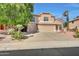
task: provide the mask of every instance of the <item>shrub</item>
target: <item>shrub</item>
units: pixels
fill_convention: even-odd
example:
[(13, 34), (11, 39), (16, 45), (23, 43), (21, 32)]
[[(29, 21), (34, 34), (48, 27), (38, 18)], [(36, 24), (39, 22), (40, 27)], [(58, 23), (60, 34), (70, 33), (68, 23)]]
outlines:
[(21, 29), (23, 29), (23, 26), (19, 24), (15, 26), (17, 27), (14, 29), (8, 29), (8, 34), (10, 34), (11, 35), (13, 39), (19, 40), (23, 39), (24, 36), (22, 32), (21, 33)]
[(77, 30), (75, 33), (75, 37), (78, 38), (79, 38), (79, 32)]
[(15, 30), (13, 29), (8, 29), (7, 32), (9, 35), (13, 34)]
[(20, 40), (24, 37), (23, 33), (19, 31), (15, 31), (12, 35), (13, 39)]
[(19, 31), (23, 29), (24, 27), (22, 25), (18, 24), (17, 26), (16, 24), (16, 27)]

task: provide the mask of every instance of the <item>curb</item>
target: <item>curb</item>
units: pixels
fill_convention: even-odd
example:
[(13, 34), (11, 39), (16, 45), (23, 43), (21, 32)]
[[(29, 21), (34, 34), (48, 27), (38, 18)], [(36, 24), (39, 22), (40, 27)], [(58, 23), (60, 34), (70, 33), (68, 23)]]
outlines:
[(48, 48), (59, 48), (72, 47), (79, 47), (79, 41), (45, 41), (43, 42), (24, 42), (10, 43), (4, 43), (0, 44), (0, 51), (5, 51), (18, 50), (31, 49), (35, 49)]

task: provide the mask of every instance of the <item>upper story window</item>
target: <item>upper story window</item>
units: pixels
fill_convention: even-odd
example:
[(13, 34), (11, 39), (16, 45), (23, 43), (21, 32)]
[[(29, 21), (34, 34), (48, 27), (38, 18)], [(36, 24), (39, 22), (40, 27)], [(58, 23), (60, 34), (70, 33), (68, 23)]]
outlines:
[(48, 21), (48, 17), (44, 17), (44, 21)]
[(32, 20), (32, 22), (35, 22), (35, 17), (33, 17)]

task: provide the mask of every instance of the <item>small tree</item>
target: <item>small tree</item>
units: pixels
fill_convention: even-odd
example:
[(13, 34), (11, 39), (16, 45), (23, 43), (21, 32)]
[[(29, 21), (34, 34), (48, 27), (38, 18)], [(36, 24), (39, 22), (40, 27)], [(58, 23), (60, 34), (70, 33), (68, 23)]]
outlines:
[(29, 3), (20, 3), (22, 4), (17, 3), (13, 4), (12, 3), (10, 4), (0, 4), (0, 13), (1, 11), (0, 16), (0, 23), (3, 24), (7, 25), (8, 27), (13, 28), (12, 25), (15, 26), (13, 27), (18, 29), (16, 32), (18, 32), (19, 31), (20, 33), (19, 28), (16, 26), (20, 24), (21, 25), (26, 25), (27, 27), (27, 24), (31, 21), (32, 17), (33, 8), (33, 4)]

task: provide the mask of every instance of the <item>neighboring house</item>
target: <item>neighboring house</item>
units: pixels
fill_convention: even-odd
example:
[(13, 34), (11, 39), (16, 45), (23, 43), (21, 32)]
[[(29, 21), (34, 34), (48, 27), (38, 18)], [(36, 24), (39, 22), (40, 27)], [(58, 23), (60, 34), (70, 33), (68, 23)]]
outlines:
[(79, 16), (77, 16), (76, 19), (69, 22), (69, 29), (72, 30), (76, 28), (79, 28)]
[[(30, 24), (30, 28), (28, 25), (29, 29), (28, 30), (29, 32), (35, 30), (35, 31), (44, 32), (58, 32), (63, 29), (63, 20), (56, 19), (54, 15), (53, 17), (50, 13), (42, 13), (38, 15), (34, 15), (32, 21), (31, 25), (32, 24), (31, 26)], [(36, 24), (35, 25), (35, 26), (32, 25)]]

